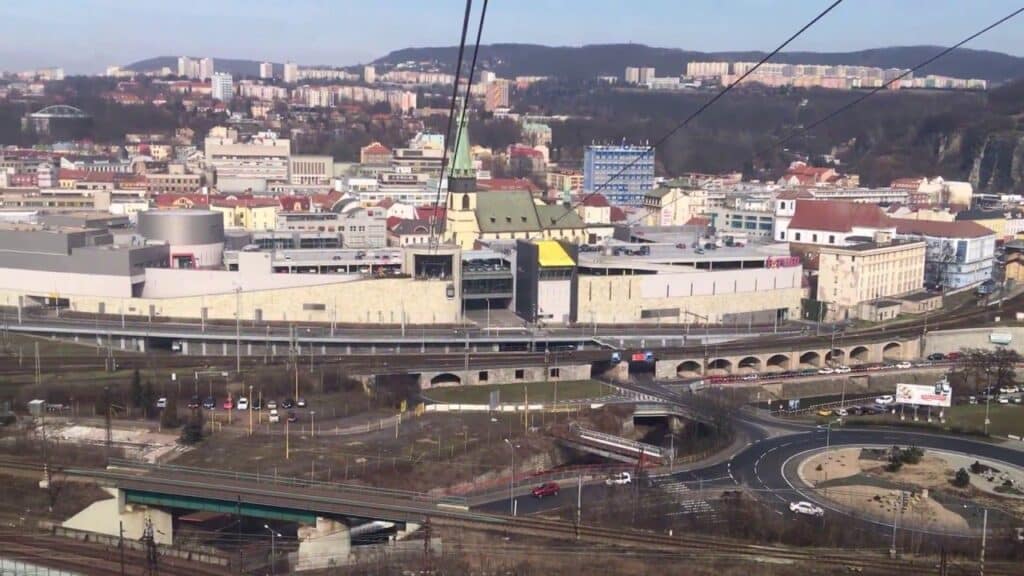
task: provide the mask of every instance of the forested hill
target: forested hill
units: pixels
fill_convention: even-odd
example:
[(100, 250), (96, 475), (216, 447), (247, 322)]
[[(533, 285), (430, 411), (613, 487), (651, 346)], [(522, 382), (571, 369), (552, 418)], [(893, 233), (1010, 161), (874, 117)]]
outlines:
[[(761, 52), (701, 52), (670, 48), (652, 47), (640, 44), (599, 44), (576, 47), (556, 47), (528, 44), (493, 44), (480, 46), (480, 59), (484, 67), (504, 77), (524, 75), (548, 75), (564, 78), (590, 78), (602, 75), (622, 76), (626, 66), (654, 66), (660, 76), (679, 75), (685, 71), (686, 63), (692, 61), (756, 61), (765, 55)], [(1024, 58), (997, 52), (966, 49), (957, 49), (920, 72), (960, 77), (981, 78), (994, 83), (1024, 77)], [(907, 46), (882, 48), (852, 52), (784, 52), (772, 61), (791, 63), (864, 65), (868, 66), (909, 68), (943, 50), (935, 46)], [(381, 64), (395, 64), (408, 61), (435, 61), (444, 68), (453, 69), (458, 47), (407, 48), (394, 51), (374, 62)]]

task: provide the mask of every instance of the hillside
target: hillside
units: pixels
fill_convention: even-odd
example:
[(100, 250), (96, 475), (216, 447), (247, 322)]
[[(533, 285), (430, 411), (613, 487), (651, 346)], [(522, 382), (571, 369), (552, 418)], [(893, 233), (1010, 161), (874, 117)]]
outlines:
[[(654, 66), (661, 75), (678, 75), (684, 72), (687, 61), (757, 60), (764, 56), (764, 52), (701, 52), (670, 48), (651, 47), (640, 44), (605, 44), (576, 47), (556, 47), (528, 44), (492, 44), (480, 47), (480, 59), (484, 67), (506, 77), (521, 75), (549, 75), (572, 79), (589, 78), (601, 75), (622, 76), (625, 66)], [(786, 52), (777, 56), (774, 61), (793, 63), (859, 65), (909, 68), (933, 55), (943, 48), (932, 46), (907, 46), (882, 48), (852, 52)], [(958, 49), (920, 72), (963, 77), (981, 78), (993, 82), (1002, 82), (1024, 76), (1024, 58), (989, 51)], [(407, 61), (435, 61), (444, 68), (451, 69), (457, 56), (457, 47), (408, 48), (394, 51), (377, 60), (375, 64), (395, 64)]]

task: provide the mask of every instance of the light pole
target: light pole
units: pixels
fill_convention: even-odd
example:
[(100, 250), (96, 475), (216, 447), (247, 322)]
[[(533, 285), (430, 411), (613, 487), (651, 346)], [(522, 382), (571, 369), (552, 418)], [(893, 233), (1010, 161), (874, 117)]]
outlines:
[(510, 446), (511, 452), (511, 466), (510, 489), (510, 514), (515, 515), (515, 497), (514, 493), (515, 477), (515, 450), (520, 446), (512, 442), (507, 438), (503, 441)]
[(276, 574), (276, 538), (282, 536), (268, 526), (270, 525), (265, 524), (264, 528), (271, 533), (271, 574)]
[(253, 433), (253, 411), (252, 407), (253, 397), (252, 392), (253, 386), (251, 383), (249, 386), (248, 404), (247, 408), (249, 413), (249, 435), (251, 436)]
[(235, 290), (236, 294), (236, 373), (241, 373), (240, 358), (240, 297), (242, 289), (240, 285), (237, 285)]
[(986, 379), (986, 387), (985, 391), (986, 397), (985, 415), (984, 424), (984, 432), (987, 437), (988, 434), (988, 429), (990, 422), (990, 402), (992, 394), (991, 383), (991, 371), (990, 367), (985, 367)]

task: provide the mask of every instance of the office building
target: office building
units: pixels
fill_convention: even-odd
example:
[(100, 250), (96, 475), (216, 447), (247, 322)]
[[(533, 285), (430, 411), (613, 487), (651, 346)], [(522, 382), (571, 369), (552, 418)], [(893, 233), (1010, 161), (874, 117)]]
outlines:
[(287, 62), (284, 64), (283, 77), (283, 82), (290, 84), (298, 82), (299, 76), (298, 65), (292, 62)]
[(827, 304), (828, 309), (824, 319), (845, 319), (863, 317), (859, 306), (864, 302), (907, 295), (922, 289), (925, 275), (925, 243), (917, 240), (892, 240), (888, 233), (878, 233), (873, 240), (842, 247), (836, 246), (820, 247), (818, 255), (818, 271), (817, 300)]
[(211, 78), (211, 90), (213, 99), (227, 102), (231, 101), (234, 96), (234, 90), (232, 76), (226, 73), (214, 73)]
[(646, 146), (614, 145), (591, 145), (586, 148), (584, 156), (584, 193), (588, 194), (598, 192), (606, 196), (613, 205), (621, 205), (642, 206), (645, 194), (654, 188), (654, 150)]
[(979, 284), (991, 278), (994, 261), (996, 234), (978, 222), (964, 221), (947, 222), (905, 219), (893, 219), (898, 237), (925, 241), (927, 248), (924, 275), (926, 286), (948, 290), (953, 290)]
[(274, 77), (273, 68), (273, 64), (270, 62), (261, 62), (259, 69), (259, 77), (262, 79), (271, 79)]
[(290, 143), (289, 139), (280, 139), (275, 132), (262, 132), (248, 141), (237, 141), (237, 135), (223, 129), (214, 128), (204, 142), (206, 166), (215, 172), (217, 188), (222, 192), (265, 191), (269, 181), (284, 182), (288, 181)]

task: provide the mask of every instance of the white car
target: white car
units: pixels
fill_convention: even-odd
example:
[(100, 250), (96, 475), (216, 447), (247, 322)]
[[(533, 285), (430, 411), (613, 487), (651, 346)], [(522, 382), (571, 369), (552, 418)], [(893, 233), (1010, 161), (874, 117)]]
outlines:
[(605, 484), (609, 486), (618, 485), (626, 485), (631, 484), (631, 475), (627, 472), (621, 472), (617, 473), (613, 473), (605, 480)]
[(912, 364), (908, 361), (903, 361), (896, 363), (895, 367), (898, 369), (907, 369), (912, 368)]
[(742, 380), (747, 381), (754, 381), (758, 380), (759, 376), (757, 373), (749, 373), (742, 378)]
[(874, 401), (876, 405), (887, 406), (895, 403), (895, 398), (891, 395), (885, 395), (877, 397)]
[(842, 365), (834, 369), (836, 374), (846, 374), (851, 372), (852, 370), (849, 366)]
[(269, 423), (278, 423), (280, 420), (279, 411), (275, 408), (270, 410), (269, 415)]
[(1010, 399), (1005, 396), (1000, 396), (997, 401), (1000, 404), (1009, 404), (1009, 400)]
[(160, 397), (156, 402), (156, 408), (160, 409), (164, 409), (168, 406), (167, 405), (168, 402), (166, 397)]
[(236, 410), (249, 410), (249, 403), (247, 397), (241, 397), (237, 400), (236, 407), (235, 405)]
[(824, 510), (820, 507), (806, 501), (799, 501), (797, 502), (791, 502), (789, 505), (790, 510), (795, 513), (818, 517), (822, 517), (824, 514)]
[(818, 374), (823, 375), (830, 375), (836, 372), (835, 371), (835, 370), (829, 367), (823, 367), (817, 371)]

